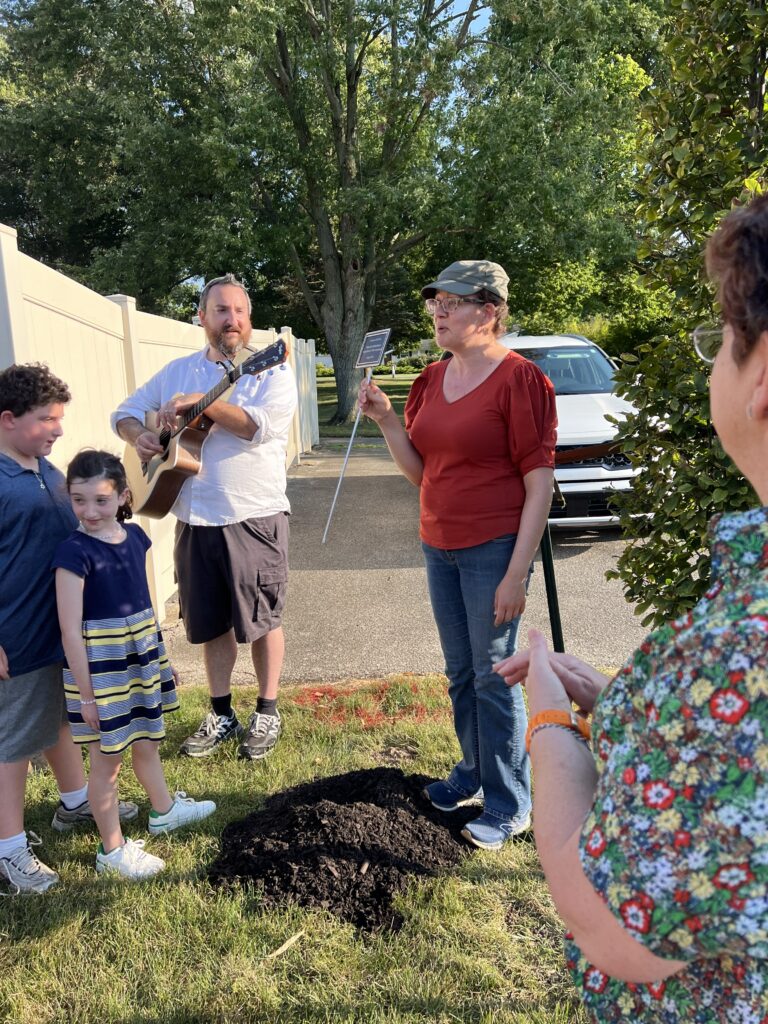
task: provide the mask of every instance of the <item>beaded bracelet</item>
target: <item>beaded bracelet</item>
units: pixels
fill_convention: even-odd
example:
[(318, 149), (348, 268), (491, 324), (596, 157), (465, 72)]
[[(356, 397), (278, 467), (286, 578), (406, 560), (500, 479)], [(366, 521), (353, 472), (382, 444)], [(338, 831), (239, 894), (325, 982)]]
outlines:
[(578, 740), (589, 747), (589, 741), (586, 736), (572, 729), (568, 726), (557, 723), (548, 722), (536, 725), (529, 735), (527, 746), (530, 752), (530, 744), (534, 736), (539, 732), (548, 728), (555, 728), (570, 733)]
[(92, 705), (96, 704), (96, 698), (89, 700), (80, 700), (80, 705), (83, 706), (88, 705)]

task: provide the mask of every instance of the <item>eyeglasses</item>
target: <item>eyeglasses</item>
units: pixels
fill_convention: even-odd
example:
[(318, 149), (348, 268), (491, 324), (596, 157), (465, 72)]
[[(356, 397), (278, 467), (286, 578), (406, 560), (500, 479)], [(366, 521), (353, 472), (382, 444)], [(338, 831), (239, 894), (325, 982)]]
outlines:
[(426, 309), (430, 315), (434, 315), (440, 308), (444, 314), (453, 314), (461, 304), (471, 304), (484, 305), (485, 303), (480, 300), (469, 298), (464, 298), (451, 296), (445, 299), (429, 298), (425, 299), (425, 305)]
[(723, 326), (715, 327), (709, 325), (699, 325), (693, 331), (691, 335), (695, 351), (701, 360), (708, 364), (712, 364), (723, 343)]

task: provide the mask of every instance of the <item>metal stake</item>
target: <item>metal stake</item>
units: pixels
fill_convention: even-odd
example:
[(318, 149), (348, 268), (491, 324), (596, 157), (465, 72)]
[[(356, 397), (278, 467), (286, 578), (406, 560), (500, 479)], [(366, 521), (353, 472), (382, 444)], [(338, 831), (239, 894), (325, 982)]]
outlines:
[(564, 641), (560, 616), (554, 566), (553, 551), (549, 526), (547, 523), (544, 530), (540, 545), (550, 623), (554, 651), (561, 653), (565, 651)]
[[(361, 409), (358, 403), (357, 414), (354, 423), (345, 457), (335, 493), (322, 539), (321, 543), (325, 544), (329, 528), (344, 475), (357, 428), (361, 414)], [(373, 367), (369, 367), (366, 373), (366, 381), (370, 382), (373, 370)]]

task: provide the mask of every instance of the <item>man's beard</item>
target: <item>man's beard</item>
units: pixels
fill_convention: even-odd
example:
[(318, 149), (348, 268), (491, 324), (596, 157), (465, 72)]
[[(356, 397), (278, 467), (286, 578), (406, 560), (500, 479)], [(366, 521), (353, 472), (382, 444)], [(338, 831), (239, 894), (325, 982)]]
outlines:
[(228, 336), (228, 332), (220, 332), (215, 335), (208, 335), (209, 343), (228, 359), (232, 360), (237, 354), (247, 343), (250, 337), (250, 331), (239, 333), (235, 342)]

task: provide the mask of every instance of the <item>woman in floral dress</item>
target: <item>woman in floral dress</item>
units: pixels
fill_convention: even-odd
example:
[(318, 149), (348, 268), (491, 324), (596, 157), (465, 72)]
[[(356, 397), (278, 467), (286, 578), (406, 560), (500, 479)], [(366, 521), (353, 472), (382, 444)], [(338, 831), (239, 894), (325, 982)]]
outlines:
[[(710, 394), (712, 420), (725, 450), (753, 486), (764, 507), (712, 520), (712, 586), (690, 614), (653, 632), (611, 682), (575, 657), (547, 652), (543, 637), (531, 630), (531, 648), (496, 667), (511, 685), (527, 677), (530, 750), (535, 777), (534, 824), (538, 851), (557, 908), (568, 927), (568, 963), (591, 1021), (768, 1024), (768, 293), (768, 195), (728, 215), (708, 246), (708, 270), (718, 283), (724, 328), (695, 337), (698, 354), (713, 364)], [(582, 737), (578, 721), (558, 726), (546, 712), (571, 712), (571, 698), (584, 710), (593, 711), (592, 751)]]

